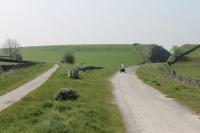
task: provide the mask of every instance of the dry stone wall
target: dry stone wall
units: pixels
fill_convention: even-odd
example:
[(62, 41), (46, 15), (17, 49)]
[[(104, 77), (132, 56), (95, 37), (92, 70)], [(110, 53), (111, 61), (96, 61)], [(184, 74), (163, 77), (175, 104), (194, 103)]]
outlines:
[(188, 78), (183, 76), (177, 76), (173, 74), (169, 73), (166, 74), (167, 78), (175, 80), (183, 84), (191, 86), (196, 88), (200, 88), (200, 80)]
[(0, 74), (13, 70), (15, 70), (25, 68), (36, 65), (37, 64), (39, 64), (39, 62), (29, 62), (25, 63), (14, 64), (8, 65), (0, 65)]

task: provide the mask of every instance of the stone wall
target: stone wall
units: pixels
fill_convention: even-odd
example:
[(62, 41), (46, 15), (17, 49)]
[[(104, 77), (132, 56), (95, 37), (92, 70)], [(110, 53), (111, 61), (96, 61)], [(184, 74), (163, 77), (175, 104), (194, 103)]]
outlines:
[(37, 62), (30, 62), (26, 63), (21, 63), (17, 64), (5, 65), (0, 65), (0, 74), (13, 70), (22, 69), (20, 68), (25, 68), (36, 65), (36, 64), (40, 64)]
[(167, 78), (175, 80), (183, 84), (191, 86), (196, 88), (200, 88), (200, 80), (194, 79), (189, 78), (181, 76), (177, 76), (170, 73), (168, 73), (166, 74)]

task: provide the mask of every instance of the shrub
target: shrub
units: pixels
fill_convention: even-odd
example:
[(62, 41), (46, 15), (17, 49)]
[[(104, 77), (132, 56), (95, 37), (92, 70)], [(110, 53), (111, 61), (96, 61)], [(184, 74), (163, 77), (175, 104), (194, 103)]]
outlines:
[(20, 54), (16, 54), (15, 57), (17, 61), (22, 61), (23, 59), (22, 55)]
[(55, 98), (55, 100), (74, 100), (78, 98), (80, 96), (75, 92), (77, 91), (66, 89), (62, 89), (62, 91), (61, 89)]
[(69, 64), (73, 65), (75, 62), (75, 58), (73, 54), (71, 53), (65, 53), (63, 58), (63, 62)]
[(65, 63), (63, 59), (61, 59), (61, 63)]

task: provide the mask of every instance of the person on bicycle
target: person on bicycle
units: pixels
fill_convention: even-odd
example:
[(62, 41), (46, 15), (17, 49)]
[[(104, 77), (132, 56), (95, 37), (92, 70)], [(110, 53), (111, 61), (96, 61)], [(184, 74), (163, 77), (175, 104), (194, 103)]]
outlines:
[(125, 72), (125, 66), (126, 65), (122, 64), (120, 66), (120, 73), (123, 72)]

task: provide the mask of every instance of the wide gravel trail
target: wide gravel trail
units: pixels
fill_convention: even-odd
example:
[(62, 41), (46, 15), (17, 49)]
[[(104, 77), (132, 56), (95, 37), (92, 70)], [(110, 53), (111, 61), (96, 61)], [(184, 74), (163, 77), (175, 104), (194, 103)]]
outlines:
[(187, 108), (172, 99), (167, 97), (157, 90), (147, 85), (140, 80), (137, 76), (135, 72), (137, 67), (132, 67), (127, 70), (127, 73), (118, 73), (114, 76), (112, 80), (114, 91), (113, 91), (116, 97), (116, 100), (119, 106), (122, 111), (127, 129), (129, 133), (200, 133), (200, 120), (198, 116)]
[(59, 65), (55, 64), (57, 65), (55, 65), (50, 69), (46, 72), (35, 78), (34, 80), (30, 81), (22, 86), (17, 88), (16, 89), (5, 94), (1, 96), (0, 97), (0, 112), (5, 109), (11, 105), (15, 103), (24, 97), (31, 92), (39, 87), (46, 82), (53, 73), (58, 69)]

